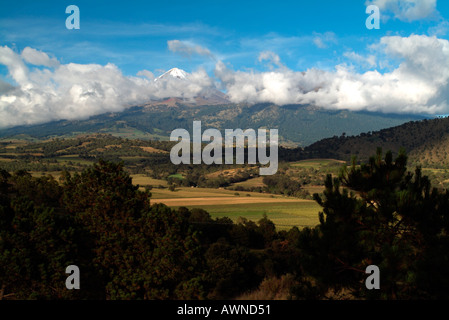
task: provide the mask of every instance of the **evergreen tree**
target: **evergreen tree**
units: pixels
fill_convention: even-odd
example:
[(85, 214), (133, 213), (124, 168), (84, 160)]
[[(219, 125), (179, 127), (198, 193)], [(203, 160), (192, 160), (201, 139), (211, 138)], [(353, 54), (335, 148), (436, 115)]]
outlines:
[(197, 276), (197, 241), (195, 235), (190, 230), (185, 216), (163, 205), (150, 206), (149, 192), (139, 191), (137, 186), (133, 185), (131, 177), (123, 169), (123, 163), (118, 164), (102, 161), (92, 167), (73, 177), (66, 172), (63, 177), (64, 185), (64, 204), (67, 211), (75, 216), (88, 231), (94, 254), (93, 263), (96, 269), (101, 273), (107, 299), (161, 299), (174, 298), (181, 294), (179, 287), (187, 286), (194, 295), (201, 296), (201, 287), (192, 290), (191, 286), (197, 282), (191, 280)]
[(92, 291), (86, 290), (82, 292), (75, 290), (69, 290), (65, 287), (66, 267), (73, 264), (77, 265), (84, 270), (84, 280), (88, 283), (96, 277), (90, 279), (89, 274), (88, 259), (82, 259), (83, 255), (86, 251), (82, 249), (82, 229), (71, 216), (64, 214), (58, 204), (58, 197), (61, 193), (61, 189), (53, 179), (47, 177), (35, 178), (23, 171), (17, 172), (12, 176), (1, 170), (0, 178), (0, 299), (57, 299), (96, 298)]
[[(350, 168), (344, 168), (339, 178), (327, 177), (323, 196), (315, 195), (315, 199), (324, 208), (320, 215), (320, 225), (314, 230), (309, 230), (303, 236), (303, 243), (309, 259), (309, 270), (321, 284), (338, 292), (344, 289), (349, 290), (356, 297), (364, 297), (392, 299), (447, 297), (447, 293), (443, 288), (448, 285), (445, 271), (449, 265), (449, 251), (447, 231), (448, 221), (449, 197), (448, 193), (438, 193), (436, 189), (431, 189), (429, 180), (421, 174), (420, 168), (416, 168), (415, 175), (406, 170), (407, 157), (402, 151), (393, 162), (391, 151), (382, 160), (382, 150), (378, 149), (376, 156), (370, 158), (369, 163), (356, 166), (355, 158)], [(381, 290), (367, 290), (364, 281), (367, 276), (365, 272), (366, 267), (373, 264), (380, 268)]]

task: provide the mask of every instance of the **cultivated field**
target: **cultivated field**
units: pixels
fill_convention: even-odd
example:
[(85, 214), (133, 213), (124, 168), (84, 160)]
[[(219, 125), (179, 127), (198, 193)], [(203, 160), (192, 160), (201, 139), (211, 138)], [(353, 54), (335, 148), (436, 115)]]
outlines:
[(238, 221), (240, 217), (257, 222), (265, 215), (274, 223), (278, 229), (289, 229), (294, 226), (300, 227), (313, 226), (319, 223), (318, 218), (318, 214), (320, 207), (315, 201), (262, 193), (250, 192), (236, 192), (231, 190), (206, 188), (187, 188), (183, 187), (170, 192), (168, 189), (154, 188), (151, 190), (152, 194), (152, 203), (163, 203), (174, 208), (182, 207), (193, 208), (201, 208), (209, 212), (213, 218), (224, 217), (228, 217), (234, 221)]
[[(322, 208), (310, 197), (315, 193), (322, 193), (326, 174), (337, 175), (345, 162), (334, 159), (310, 159), (280, 164), (279, 173), (287, 182), (292, 180), (306, 192), (298, 197), (288, 197), (280, 194), (293, 194), (282, 188), (270, 190), (279, 194), (266, 193), (267, 187), (264, 182), (264, 177), (256, 176), (239, 182), (231, 183), (228, 188), (200, 188), (176, 187), (174, 191), (170, 190), (171, 179), (185, 179), (185, 172), (175, 170), (162, 168), (158, 175), (167, 177), (163, 179), (154, 179), (145, 174), (137, 174), (132, 172), (151, 172), (155, 163), (159, 163), (166, 151), (162, 150), (163, 145), (155, 144), (137, 144), (111, 137), (102, 137), (96, 138), (82, 137), (77, 140), (56, 140), (40, 141), (13, 139), (0, 139), (0, 167), (12, 172), (21, 169), (29, 171), (33, 176), (52, 175), (58, 180), (63, 169), (72, 173), (82, 171), (95, 163), (97, 159), (107, 155), (115, 161), (122, 159), (129, 170), (134, 183), (143, 189), (151, 187), (151, 203), (164, 203), (172, 208), (182, 207), (206, 209), (214, 218), (226, 216), (235, 221), (242, 217), (256, 222), (265, 215), (280, 229), (289, 228), (293, 226), (304, 227), (318, 224), (318, 213)], [(449, 170), (424, 166), (423, 173), (431, 179), (433, 186), (444, 187), (449, 186)], [(243, 174), (246, 168), (225, 168), (227, 169), (210, 172), (205, 170), (204, 176), (208, 181), (220, 179), (226, 180)], [(131, 136), (139, 133), (128, 132)]]
[(295, 167), (307, 168), (311, 168), (318, 169), (324, 167), (341, 167), (345, 162), (346, 161), (342, 161), (333, 159), (312, 159), (308, 160), (303, 160), (296, 162), (294, 162), (290, 163), (290, 166)]

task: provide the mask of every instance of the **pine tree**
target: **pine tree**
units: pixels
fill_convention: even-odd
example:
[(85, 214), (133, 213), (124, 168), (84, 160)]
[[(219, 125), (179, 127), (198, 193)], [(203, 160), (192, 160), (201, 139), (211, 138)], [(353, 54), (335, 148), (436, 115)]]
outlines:
[[(320, 225), (306, 236), (304, 242), (310, 245), (305, 247), (309, 258), (309, 266), (319, 266), (310, 270), (322, 285), (327, 286), (337, 292), (345, 289), (351, 291), (352, 295), (358, 298), (366, 297), (392, 299), (447, 297), (447, 293), (443, 289), (447, 282), (443, 269), (449, 267), (448, 226), (449, 193), (438, 193), (437, 189), (432, 189), (428, 177), (422, 176), (420, 168), (416, 168), (414, 174), (407, 172), (405, 152), (401, 151), (394, 162), (390, 151), (382, 159), (382, 150), (378, 149), (376, 155), (370, 158), (368, 163), (357, 166), (354, 158), (351, 168), (344, 167), (339, 178), (327, 177), (323, 196), (315, 195), (315, 199), (324, 208), (320, 215)], [(366, 267), (371, 264), (378, 265), (381, 273), (381, 290), (367, 290), (364, 283)]]
[(105, 299), (165, 299), (174, 298), (181, 293), (185, 299), (185, 292), (181, 292), (178, 287), (188, 287), (192, 295), (201, 296), (201, 287), (193, 279), (198, 276), (196, 267), (199, 263), (197, 248), (199, 247), (195, 236), (189, 228), (186, 216), (163, 205), (150, 206), (150, 200), (148, 191), (141, 191), (134, 185), (128, 173), (124, 171), (122, 163), (100, 162), (93, 167), (73, 176), (67, 173), (63, 174), (64, 188), (64, 202), (66, 210), (71, 214), (75, 215), (88, 231), (94, 254), (93, 265), (101, 274), (106, 293)]
[(53, 179), (46, 177), (34, 178), (24, 170), (11, 175), (1, 171), (0, 178), (0, 299), (58, 299), (97, 298), (91, 291), (66, 290), (65, 282), (66, 276), (65, 271), (67, 266), (73, 264), (80, 266), (84, 272), (84, 279), (90, 281), (87, 262), (90, 258), (82, 259), (83, 255), (86, 251), (82, 250), (82, 229), (71, 216), (64, 214), (58, 203), (62, 190)]

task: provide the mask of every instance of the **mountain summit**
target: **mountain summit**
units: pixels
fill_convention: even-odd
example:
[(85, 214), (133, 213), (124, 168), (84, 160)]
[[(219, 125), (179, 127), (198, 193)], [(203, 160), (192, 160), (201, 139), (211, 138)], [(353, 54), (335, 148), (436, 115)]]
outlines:
[(155, 77), (155, 81), (169, 77), (171, 77), (181, 79), (187, 79), (188, 73), (185, 71), (181, 69), (177, 68), (173, 68), (164, 73), (160, 76), (156, 78)]
[[(177, 104), (198, 105), (208, 105), (225, 104), (229, 103), (229, 101), (224, 93), (220, 91), (213, 87), (203, 87), (197, 94), (193, 99), (186, 99), (182, 96), (173, 96), (165, 98), (159, 101), (153, 101), (148, 103), (147, 105), (159, 105), (163, 104), (173, 106)], [(189, 73), (181, 69), (175, 67), (171, 69), (154, 79), (156, 83), (161, 85), (162, 89), (166, 83), (173, 79), (178, 82), (177, 86), (187, 86), (191, 84), (191, 80), (189, 78)], [(175, 80), (185, 80), (180, 82)]]

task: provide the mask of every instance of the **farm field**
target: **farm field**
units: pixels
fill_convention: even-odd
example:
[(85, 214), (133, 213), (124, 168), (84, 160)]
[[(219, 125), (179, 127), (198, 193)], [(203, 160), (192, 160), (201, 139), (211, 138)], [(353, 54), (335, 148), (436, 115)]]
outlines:
[(294, 167), (311, 168), (318, 169), (325, 166), (335, 166), (340, 167), (346, 162), (344, 161), (332, 159), (309, 159), (307, 160), (303, 160), (295, 162), (290, 163), (290, 166)]
[[(98, 158), (105, 156), (116, 161), (122, 159), (135, 184), (140, 186), (142, 190), (151, 186), (151, 203), (163, 203), (174, 208), (182, 206), (190, 208), (201, 208), (209, 212), (213, 218), (228, 217), (235, 221), (242, 217), (256, 222), (265, 215), (280, 229), (287, 229), (293, 226), (304, 227), (318, 224), (318, 213), (322, 208), (310, 197), (315, 193), (322, 193), (325, 174), (337, 174), (345, 162), (334, 159), (312, 159), (283, 163), (279, 169), (279, 174), (287, 180), (291, 179), (301, 185), (307, 196), (288, 197), (281, 194), (273, 194), (267, 192), (263, 177), (257, 175), (248, 179), (230, 184), (226, 187), (210, 187), (206, 184), (200, 187), (188, 187), (177, 185), (173, 192), (169, 188), (173, 181), (186, 179), (186, 171), (169, 169), (160, 169), (159, 179), (149, 177), (148, 173), (158, 166), (164, 154), (163, 145), (146, 143), (140, 144), (109, 137), (97, 138), (83, 138), (75, 143), (71, 140), (40, 142), (34, 145), (31, 141), (13, 140), (4, 141), (0, 153), (0, 166), (9, 170), (26, 169), (35, 177), (51, 174), (57, 181), (64, 169), (72, 173), (81, 171), (94, 164)], [(213, 172), (194, 167), (194, 169), (203, 174), (208, 182), (219, 179), (230, 179), (249, 169), (242, 168), (224, 168)], [(424, 167), (422, 172), (431, 178), (434, 186), (443, 187), (449, 185), (449, 170), (440, 168)], [(154, 162), (144, 162), (154, 158)]]
[[(313, 200), (307, 200), (275, 194), (260, 192), (230, 190), (223, 188), (206, 188), (176, 187), (175, 191), (170, 191), (167, 179), (154, 179), (145, 174), (131, 174), (134, 184), (139, 185), (142, 189), (151, 185), (151, 203), (164, 203), (169, 206), (175, 208), (183, 206), (189, 208), (201, 208), (209, 212), (213, 218), (228, 217), (234, 221), (238, 221), (242, 217), (256, 222), (265, 215), (280, 229), (288, 229), (294, 226), (301, 227), (318, 225), (318, 213), (320, 209), (319, 205)], [(62, 155), (55, 154), (59, 164), (72, 166), (70, 172), (80, 171), (85, 166), (94, 164), (94, 160), (81, 158), (76, 152)], [(307, 160), (290, 163), (291, 167), (297, 170), (308, 170), (339, 165), (336, 160), (319, 159), (315, 160)], [(264, 186), (263, 177), (256, 177), (241, 182), (233, 183), (232, 187), (240, 186), (246, 189)], [(52, 175), (57, 181), (62, 171), (43, 171), (35, 170), (29, 172), (34, 176)], [(304, 187), (311, 194), (322, 191), (322, 186), (308, 185)], [(19, 143), (8, 145), (7, 154), (11, 156), (15, 148), (24, 146)], [(182, 174), (171, 174), (168, 178), (176, 178), (183, 179)], [(2, 157), (3, 161), (7, 162), (16, 160)], [(113, 150), (108, 145), (104, 150)], [(218, 172), (210, 176), (219, 175)], [(127, 156), (121, 157), (127, 159)]]
[(170, 191), (166, 189), (152, 189), (152, 203), (163, 203), (173, 208), (186, 207), (190, 209), (195, 208), (200, 208), (209, 212), (212, 218), (227, 217), (236, 222), (242, 217), (255, 222), (263, 218), (264, 215), (274, 223), (279, 230), (288, 229), (296, 225), (298, 228), (315, 226), (319, 223), (318, 218), (318, 213), (321, 208), (315, 201), (254, 192), (239, 192), (237, 196), (235, 191), (222, 189), (202, 188), (178, 188), (177, 191)]
[[(143, 188), (147, 185), (153, 186), (151, 193), (151, 203), (163, 203), (171, 207), (176, 208), (183, 206), (190, 209), (195, 208), (201, 208), (209, 212), (212, 218), (227, 217), (236, 222), (242, 217), (255, 222), (263, 218), (264, 214), (274, 223), (279, 230), (287, 230), (294, 226), (299, 228), (306, 227), (310, 227), (318, 224), (318, 213), (321, 208), (315, 201), (264, 193), (228, 190), (224, 189), (178, 187), (175, 191), (171, 191), (167, 188), (168, 184), (166, 180), (150, 178), (144, 174), (135, 174), (131, 175), (134, 184), (139, 185)], [(31, 172), (32, 175), (37, 177), (50, 174), (57, 180), (62, 172), (37, 172)], [(323, 187), (315, 187), (317, 192)]]
[(199, 188), (181, 187), (177, 187), (175, 191), (171, 191), (167, 189), (155, 188), (151, 190), (153, 200), (154, 199), (166, 199), (189, 198), (217, 198), (215, 197), (223, 198), (223, 197), (227, 198), (231, 197), (235, 199), (245, 198), (247, 194), (249, 198), (250, 197), (254, 197), (270, 199), (271, 197), (278, 198), (283, 198), (279, 195), (273, 195), (265, 193), (251, 192), (242, 191), (240, 192), (236, 192), (240, 195), (237, 195), (235, 191), (221, 188), (216, 189), (212, 188)]
[(257, 177), (255, 178), (249, 179), (245, 181), (234, 183), (233, 186), (240, 186), (245, 188), (256, 187), (262, 187), (266, 185), (263, 182), (263, 177)]
[(315, 202), (311, 200), (299, 200), (295, 202), (268, 202), (240, 203), (236, 202), (232, 204), (222, 204), (218, 203), (213, 205), (187, 206), (189, 208), (201, 208), (209, 212), (212, 218), (228, 217), (236, 223), (242, 217), (255, 222), (263, 218), (264, 215), (275, 224), (278, 230), (287, 230), (295, 226), (299, 228), (308, 227), (313, 227), (319, 223), (318, 216), (320, 209), (319, 205)]
[(145, 175), (146, 174), (132, 174), (131, 176), (133, 183), (133, 184), (143, 186), (149, 185), (155, 188), (159, 186), (167, 187), (168, 185), (167, 181), (166, 180), (158, 179), (154, 179)]

